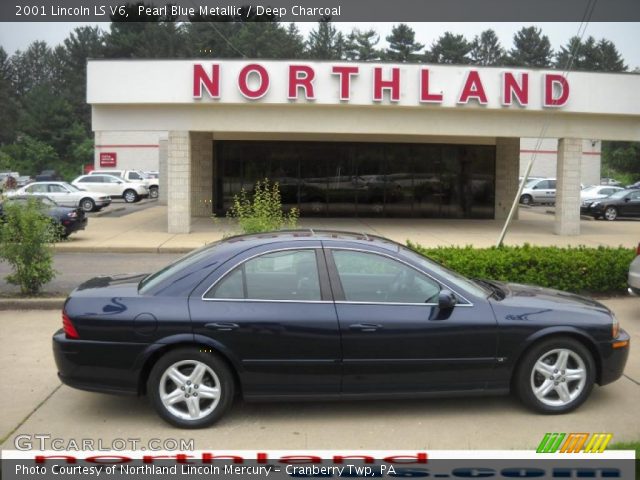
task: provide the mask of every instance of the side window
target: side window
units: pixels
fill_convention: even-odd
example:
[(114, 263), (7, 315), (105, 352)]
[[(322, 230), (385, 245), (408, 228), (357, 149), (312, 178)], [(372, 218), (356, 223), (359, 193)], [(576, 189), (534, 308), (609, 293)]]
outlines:
[(95, 175), (91, 175), (80, 179), (79, 182), (84, 183), (100, 183), (101, 181), (99, 176)]
[(129, 172), (128, 176), (129, 180), (142, 180), (142, 178), (138, 173), (134, 172)]
[(549, 180), (548, 183), (548, 187), (545, 188), (552, 189), (556, 189), (556, 180)]
[(55, 184), (50, 184), (52, 185), (48, 185), (48, 191), (52, 193), (64, 193), (67, 191), (62, 186)]
[(232, 299), (244, 298), (255, 300), (307, 300), (316, 301), (322, 299), (315, 250), (310, 249), (269, 253), (247, 261), (235, 269), (217, 284), (215, 288), (208, 292), (205, 298)]
[(332, 254), (337, 268), (346, 301), (385, 303), (435, 303), (441, 288), (437, 282), (409, 266), (387, 257), (371, 253), (342, 250), (333, 250)]
[(27, 187), (26, 191), (30, 193), (45, 193), (46, 191), (46, 185), (42, 184), (38, 184), (36, 185), (32, 185), (29, 187)]
[(111, 176), (105, 176), (103, 181), (105, 183), (111, 183), (113, 184), (118, 183), (121, 181), (116, 178)]

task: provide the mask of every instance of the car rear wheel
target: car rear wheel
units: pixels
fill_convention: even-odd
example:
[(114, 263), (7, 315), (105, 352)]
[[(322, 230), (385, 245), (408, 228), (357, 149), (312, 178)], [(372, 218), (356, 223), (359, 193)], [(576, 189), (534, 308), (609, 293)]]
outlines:
[(595, 363), (588, 349), (579, 342), (570, 338), (556, 338), (544, 341), (536, 345), (526, 353), (519, 366), (515, 380), (515, 388), (518, 395), (525, 405), (539, 412), (550, 414), (565, 413), (575, 409), (584, 402), (591, 392), (595, 379)]
[(158, 187), (151, 187), (149, 191), (149, 194), (150, 198), (158, 198), (159, 194)]
[(137, 201), (138, 197), (137, 193), (133, 190), (127, 190), (123, 193), (123, 197), (126, 203), (133, 203)]
[(90, 198), (85, 198), (81, 200), (80, 205), (82, 209), (86, 212), (91, 212), (95, 210), (96, 206), (94, 201)]
[(618, 215), (617, 209), (614, 207), (607, 207), (605, 210), (604, 214), (604, 218), (607, 220), (612, 221), (616, 219)]
[(210, 426), (220, 418), (232, 404), (235, 388), (232, 373), (224, 360), (212, 353), (189, 348), (171, 351), (160, 359), (154, 366), (150, 374), (147, 385), (147, 391), (158, 414), (167, 422), (181, 428), (200, 428)]
[(520, 203), (524, 205), (531, 205), (533, 202), (531, 195), (525, 194), (526, 195), (522, 195), (520, 199)]

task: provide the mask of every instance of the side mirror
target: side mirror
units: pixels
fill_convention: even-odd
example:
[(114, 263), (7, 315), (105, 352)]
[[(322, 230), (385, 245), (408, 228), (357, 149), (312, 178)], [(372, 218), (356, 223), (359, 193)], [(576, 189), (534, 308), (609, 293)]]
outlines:
[(440, 309), (449, 309), (453, 308), (456, 304), (457, 300), (454, 294), (449, 290), (444, 289), (440, 291), (438, 298), (438, 305)]

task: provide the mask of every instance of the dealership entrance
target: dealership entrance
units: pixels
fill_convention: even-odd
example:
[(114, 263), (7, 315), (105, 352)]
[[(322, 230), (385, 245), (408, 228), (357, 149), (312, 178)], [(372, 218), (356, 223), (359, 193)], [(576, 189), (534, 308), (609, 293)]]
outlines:
[(266, 178), (279, 183), (283, 205), (287, 208), (298, 208), (302, 216), (416, 217), (431, 218), (494, 218), (495, 145), (338, 142), (260, 141), (215, 141), (214, 213), (224, 216), (232, 204), (233, 198), (243, 189), (250, 192), (257, 181)]
[[(235, 193), (252, 190), (256, 181), (265, 177), (280, 183), (286, 208), (299, 207), (302, 216), (339, 217), (506, 219), (517, 196), (522, 138), (551, 139), (556, 157), (555, 176), (557, 180), (554, 232), (560, 235), (580, 234), (580, 187), (584, 145), (594, 145), (595, 139), (640, 141), (640, 111), (637, 100), (640, 75), (584, 72), (571, 72), (570, 76), (554, 70), (504, 67), (495, 68), (460, 65), (399, 64), (313, 60), (187, 59), (183, 60), (90, 60), (87, 69), (87, 101), (92, 107), (92, 125), (100, 153), (116, 152), (119, 147), (157, 148), (160, 177), (160, 203), (167, 203), (167, 231), (176, 234), (191, 232), (192, 218), (226, 214)], [(153, 145), (133, 132), (160, 132), (167, 137)], [(531, 146), (532, 156), (548, 154), (540, 140)]]

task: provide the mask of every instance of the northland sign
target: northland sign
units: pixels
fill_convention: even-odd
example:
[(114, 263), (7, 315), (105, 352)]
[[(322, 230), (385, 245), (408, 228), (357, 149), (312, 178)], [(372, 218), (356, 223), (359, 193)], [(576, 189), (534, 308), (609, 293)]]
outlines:
[[(89, 60), (87, 72), (87, 102), (96, 107), (102, 105), (158, 108), (175, 106), (183, 113), (186, 106), (194, 107), (190, 114), (191, 118), (205, 118), (205, 107), (224, 105), (256, 108), (288, 106), (311, 108), (318, 114), (329, 112), (323, 107), (339, 107), (339, 112), (351, 107), (379, 108), (385, 112), (395, 108), (409, 107), (414, 110), (471, 112), (494, 111), (528, 116), (530, 112), (552, 111), (564, 114), (587, 114), (591, 123), (594, 115), (626, 116), (637, 119), (639, 112), (637, 93), (640, 89), (640, 75), (585, 72), (564, 73), (552, 70), (444, 65), (371, 63), (246, 59), (238, 60), (201, 59), (191, 60)], [(155, 128), (161, 128), (159, 116), (145, 118), (144, 123), (152, 122)], [(173, 110), (161, 127), (179, 112)], [(613, 134), (620, 129), (612, 126)]]
[[(445, 77), (438, 79), (437, 67), (412, 66), (411, 71), (405, 66), (356, 64), (321, 64), (321, 69), (316, 65), (302, 63), (278, 64), (278, 72), (270, 71), (270, 67), (258, 62), (244, 64), (237, 71), (225, 72), (225, 68), (219, 62), (193, 64), (192, 90), (194, 99), (206, 98), (220, 100), (224, 94), (221, 85), (226, 74), (232, 77), (235, 89), (246, 100), (254, 101), (262, 99), (272, 88), (286, 94), (287, 100), (293, 102), (301, 100), (312, 102), (327, 96), (327, 90), (332, 90), (342, 103), (351, 103), (355, 91), (366, 90), (370, 103), (399, 103), (403, 97), (412, 97), (416, 103), (442, 105), (447, 98), (458, 106), (474, 102), (482, 106), (489, 103), (489, 92), (495, 93), (495, 88), (487, 89), (486, 83), (494, 83), (498, 74), (500, 85), (497, 102), (502, 106), (517, 105), (521, 107), (529, 107), (531, 89), (541, 88), (542, 107), (564, 107), (569, 100), (570, 90), (568, 79), (562, 74), (549, 72), (536, 75), (536, 85), (532, 85), (530, 73), (526, 71), (485, 69), (484, 76), (478, 69), (470, 68), (464, 69), (458, 82), (451, 82)], [(408, 75), (418, 76), (417, 82), (409, 82)]]

